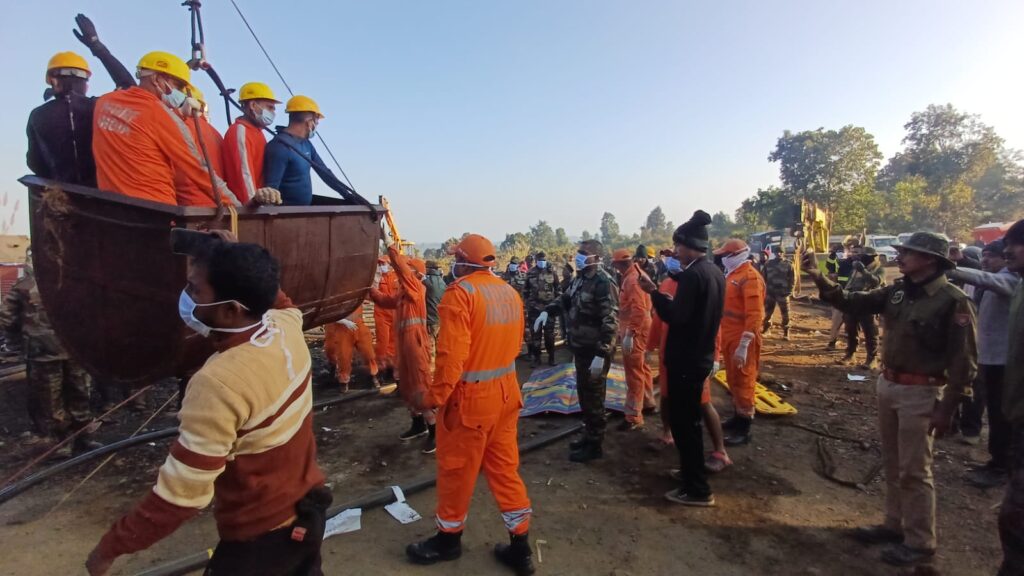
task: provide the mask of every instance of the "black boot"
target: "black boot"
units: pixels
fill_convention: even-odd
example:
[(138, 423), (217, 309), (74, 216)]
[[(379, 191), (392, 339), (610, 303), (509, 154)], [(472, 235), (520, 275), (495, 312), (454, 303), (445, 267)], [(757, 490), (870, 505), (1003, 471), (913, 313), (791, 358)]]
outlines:
[(423, 454), (434, 454), (436, 451), (436, 444), (435, 439), (436, 429), (436, 425), (428, 425), (429, 430), (427, 440), (424, 448), (422, 451)]
[(783, 340), (788, 341), (790, 340), (790, 327), (788, 326), (783, 326)]
[(510, 534), (510, 544), (496, 544), (494, 550), (494, 554), (500, 562), (513, 569), (518, 576), (529, 576), (535, 573), (535, 568), (532, 562), (532, 551), (529, 543), (528, 532), (520, 535)]
[(462, 532), (448, 533), (438, 531), (434, 536), (423, 541), (414, 543), (407, 546), (406, 551), (408, 558), (414, 563), (426, 565), (433, 564), (440, 561), (450, 561), (461, 557), (461, 538)]
[(555, 354), (553, 351), (549, 351), (548, 354), (548, 366), (555, 366)]
[(421, 415), (417, 416), (413, 416), (410, 429), (400, 435), (399, 439), (403, 441), (408, 441), (428, 434), (429, 432), (424, 417)]
[(575, 440), (571, 441), (569, 445), (570, 451), (574, 451), (579, 449), (583, 447), (588, 441), (587, 435), (583, 435)]
[(747, 444), (751, 441), (752, 435), (751, 429), (752, 419), (739, 416), (734, 417), (737, 421), (735, 427), (730, 430), (726, 435), (723, 442), (727, 446), (738, 446)]
[(587, 439), (582, 446), (570, 452), (569, 461), (580, 463), (585, 463), (593, 460), (603, 458), (602, 442), (599, 440)]
[(743, 418), (735, 414), (720, 424), (722, 429), (722, 430), (727, 432), (735, 430), (739, 425), (740, 427), (740, 422)]

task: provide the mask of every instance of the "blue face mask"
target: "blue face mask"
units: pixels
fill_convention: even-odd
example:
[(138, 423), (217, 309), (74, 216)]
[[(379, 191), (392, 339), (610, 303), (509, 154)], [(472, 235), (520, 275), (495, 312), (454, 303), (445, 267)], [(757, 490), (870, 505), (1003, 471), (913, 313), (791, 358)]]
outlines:
[(668, 272), (673, 274), (678, 273), (681, 269), (681, 263), (677, 258), (673, 257), (668, 257), (665, 262), (666, 268)]
[(577, 270), (580, 271), (587, 267), (587, 263), (590, 257), (589, 255), (577, 253), (575, 257), (575, 265)]
[(543, 260), (537, 260), (536, 265), (539, 269), (543, 269), (542, 270), (547, 268), (547, 261)]
[(244, 308), (249, 309), (235, 300), (228, 300), (205, 304), (197, 304), (185, 289), (183, 290), (179, 298), (179, 315), (185, 324), (194, 331), (204, 337), (208, 337), (212, 331), (231, 333), (239, 333), (247, 331), (263, 323), (262, 321), (242, 328), (219, 328), (211, 327), (199, 320), (194, 315), (195, 309), (199, 307), (206, 307), (224, 304), (230, 302), (235, 302)]
[(265, 127), (270, 126), (273, 122), (276, 116), (275, 112), (269, 109), (264, 109), (260, 111), (259, 122)]
[(172, 87), (170, 94), (162, 94), (161, 98), (164, 104), (174, 110), (181, 108), (187, 98), (186, 94), (182, 91)]

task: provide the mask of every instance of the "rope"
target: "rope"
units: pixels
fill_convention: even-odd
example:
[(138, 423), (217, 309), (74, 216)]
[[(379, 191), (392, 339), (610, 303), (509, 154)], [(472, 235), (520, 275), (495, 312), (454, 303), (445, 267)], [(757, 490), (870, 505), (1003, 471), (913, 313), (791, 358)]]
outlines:
[(237, 238), (238, 234), (238, 214), (237, 210), (233, 204), (229, 204), (227, 205), (230, 218), (230, 229), (232, 234)]
[[(250, 33), (270, 64), (280, 80), (284, 85), (291, 96), (296, 96), (285, 79), (274, 61), (260, 40), (258, 36), (246, 18), (235, 0), (230, 0), (233, 6)], [(317, 132), (316, 136), (343, 176), (348, 186), (354, 190), (354, 186), (344, 170), (321, 134)]]

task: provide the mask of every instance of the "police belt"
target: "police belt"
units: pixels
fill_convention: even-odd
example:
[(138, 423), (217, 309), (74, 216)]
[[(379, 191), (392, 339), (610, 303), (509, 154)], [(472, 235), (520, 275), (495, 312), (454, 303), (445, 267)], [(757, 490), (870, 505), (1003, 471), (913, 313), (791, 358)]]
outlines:
[(946, 378), (941, 376), (933, 376), (903, 372), (900, 372), (886, 368), (883, 372), (883, 376), (889, 381), (897, 384), (906, 385), (931, 386), (943, 386), (946, 382)]

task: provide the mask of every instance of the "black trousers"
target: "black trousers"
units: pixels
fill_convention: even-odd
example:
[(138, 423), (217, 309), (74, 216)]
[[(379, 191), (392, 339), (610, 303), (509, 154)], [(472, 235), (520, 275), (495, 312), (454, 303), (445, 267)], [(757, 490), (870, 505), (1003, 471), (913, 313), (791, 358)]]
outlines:
[(1003, 561), (997, 576), (1024, 576), (1024, 426), (1018, 426), (1011, 432), (1012, 442), (1012, 454), (1009, 468), (1010, 478), (998, 518), (999, 533), (1003, 551)]
[(877, 354), (878, 338), (878, 329), (875, 316), (870, 314), (854, 315), (848, 314), (844, 316), (844, 323), (846, 328), (847, 340), (847, 346), (846, 353), (851, 354), (857, 350), (858, 338), (858, 328), (863, 334), (866, 350), (869, 356)]
[[(242, 541), (220, 541), (215, 549), (203, 576), (323, 576), (320, 551), (326, 523), (326, 511), (331, 502), (330, 492), (324, 487), (315, 487), (296, 506), (297, 519), (291, 526), (266, 533), (252, 540)], [(296, 540), (297, 532), (302, 532), (300, 540)]]
[(605, 404), (607, 375), (611, 366), (611, 357), (614, 353), (605, 356), (601, 376), (593, 379), (590, 375), (590, 366), (596, 355), (596, 351), (573, 349), (576, 375), (577, 393), (585, 428), (584, 435), (592, 441), (602, 443), (607, 423)]
[(989, 430), (988, 449), (993, 465), (1006, 470), (1009, 466), (1012, 437), (1012, 427), (1005, 417), (1002, 407), (1005, 366), (999, 365), (979, 365), (978, 377), (975, 386), (974, 402), (979, 406), (985, 407), (978, 410), (979, 432), (980, 428), (981, 410), (988, 409)]
[(704, 382), (710, 373), (695, 374), (685, 372), (677, 374), (670, 368), (667, 373), (668, 397), (671, 431), (679, 455), (682, 478), (682, 489), (686, 494), (696, 497), (707, 497), (711, 492), (704, 466), (703, 431), (701, 400)]

